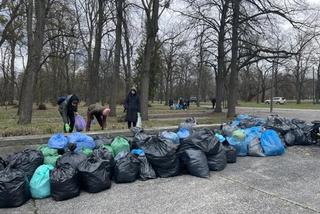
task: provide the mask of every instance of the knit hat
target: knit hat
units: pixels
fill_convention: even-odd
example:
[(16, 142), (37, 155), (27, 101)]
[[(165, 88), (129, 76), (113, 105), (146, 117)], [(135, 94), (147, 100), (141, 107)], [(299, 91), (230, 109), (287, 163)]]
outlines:
[(108, 116), (109, 112), (110, 114), (110, 109), (109, 108), (105, 108), (102, 112), (102, 113), (104, 116)]

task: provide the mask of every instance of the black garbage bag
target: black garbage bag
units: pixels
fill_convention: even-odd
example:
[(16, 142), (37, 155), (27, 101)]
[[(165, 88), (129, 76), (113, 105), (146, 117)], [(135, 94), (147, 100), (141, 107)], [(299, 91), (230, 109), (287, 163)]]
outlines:
[(50, 181), (51, 195), (54, 200), (59, 201), (65, 200), (76, 197), (80, 194), (80, 187), (78, 177), (78, 171), (69, 164), (60, 164), (55, 167), (51, 172), (50, 170)]
[(147, 141), (143, 143), (140, 147), (145, 153), (146, 156), (149, 162), (152, 166), (156, 173), (158, 177), (170, 177), (178, 175), (180, 172), (180, 164), (179, 159), (176, 154), (177, 149), (178, 145), (173, 143), (172, 141), (164, 139), (161, 139), (157, 137), (150, 137)]
[(292, 124), (296, 125), (298, 128), (302, 129), (307, 125), (306, 122), (306, 121), (294, 118), (294, 119), (291, 120)]
[(113, 140), (113, 138), (105, 137), (96, 136), (94, 142), (95, 140), (96, 147), (100, 147), (102, 145), (111, 145), (111, 144)]
[(289, 131), (294, 128), (295, 128), (295, 125), (289, 120), (285, 118), (281, 117), (277, 115), (270, 115), (272, 116), (268, 116), (265, 126), (268, 128), (275, 130), (275, 131), (280, 133), (283, 135), (284, 135)]
[(120, 152), (115, 158), (116, 163), (114, 169), (114, 179), (116, 183), (126, 183), (133, 182), (138, 178), (140, 163), (136, 156), (130, 153), (126, 152)]
[(214, 154), (211, 154), (207, 155), (207, 160), (209, 169), (213, 171), (220, 171), (224, 169), (226, 167), (227, 163), (227, 159), (226, 152), (223, 146), (221, 145), (218, 153), (213, 155)]
[(224, 145), (225, 152), (226, 150), (227, 163), (236, 163), (237, 159), (237, 153), (235, 148), (229, 145), (225, 146)]
[(136, 149), (140, 148), (141, 145), (151, 137), (151, 135), (146, 134), (142, 128), (137, 127), (133, 127), (132, 129), (131, 127), (131, 130), (134, 135), (134, 136), (130, 142), (131, 148), (132, 149)]
[(243, 129), (248, 128), (250, 128), (256, 126), (257, 122), (255, 119), (256, 118), (249, 117), (251, 118), (247, 118), (240, 121), (238, 127)]
[(150, 179), (154, 179), (156, 178), (156, 174), (150, 163), (149, 163), (145, 154), (140, 154), (138, 157), (139, 162), (140, 160), (139, 175), (140, 179), (144, 181)]
[(316, 141), (320, 139), (320, 121), (313, 121), (313, 123), (312, 121), (313, 125), (310, 131), (310, 135), (313, 140)]
[(7, 168), (1, 171), (0, 172), (0, 208), (20, 207), (18, 206), (20, 206), (30, 199), (30, 195), (27, 177), (26, 176), (24, 172), (20, 170), (12, 168), (9, 165)]
[(298, 145), (308, 145), (308, 142), (306, 141), (306, 137), (302, 129), (298, 128), (297, 128), (292, 131), (295, 137), (295, 143), (293, 144)]
[(7, 164), (6, 163), (0, 156), (0, 171), (5, 169)]
[(93, 156), (80, 163), (78, 167), (80, 181), (80, 185), (84, 190), (88, 192), (93, 193), (99, 192), (109, 188), (111, 187), (110, 173), (107, 169), (108, 162), (104, 160)]
[(287, 132), (284, 136), (285, 143), (287, 146), (291, 146), (295, 145), (295, 135), (292, 131), (288, 131), (290, 132)]
[(44, 158), (44, 157), (40, 151), (28, 149), (24, 149), (26, 150), (12, 154), (7, 157), (6, 161), (11, 167), (12, 168), (18, 169), (24, 172), (29, 180), (31, 179), (33, 174), (38, 167), (43, 164)]
[(74, 168), (77, 169), (77, 168), (79, 164), (87, 159), (87, 156), (82, 153), (77, 153), (74, 151), (76, 147), (76, 145), (71, 143), (69, 144), (68, 145), (69, 151), (68, 151), (65, 153), (57, 160), (56, 165), (69, 164)]
[(203, 151), (206, 155), (209, 154), (213, 154), (213, 155), (218, 153), (220, 148), (220, 144), (212, 131), (208, 129), (203, 129), (198, 131), (194, 131), (188, 138), (183, 139), (179, 147), (179, 152), (177, 153), (183, 153), (185, 150), (190, 149), (195, 149)]
[(101, 159), (105, 161), (106, 161), (107, 165), (106, 163), (106, 169), (110, 172), (112, 171), (110, 170), (114, 167), (115, 163), (114, 159), (112, 155), (107, 149), (103, 148), (97, 148), (99, 149), (94, 149), (92, 155), (93, 157)]
[(185, 152), (181, 155), (181, 159), (182, 161), (185, 165), (188, 171), (191, 175), (203, 178), (208, 178), (209, 176), (209, 169), (206, 155), (200, 150), (192, 149), (188, 149), (184, 151)]

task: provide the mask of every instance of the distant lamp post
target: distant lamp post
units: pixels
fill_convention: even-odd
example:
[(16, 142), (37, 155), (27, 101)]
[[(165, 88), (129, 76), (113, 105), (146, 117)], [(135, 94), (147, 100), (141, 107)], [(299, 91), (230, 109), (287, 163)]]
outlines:
[(274, 112), (273, 111), (273, 95), (274, 81), (274, 77), (275, 63), (273, 59), (272, 64), (272, 69), (271, 84), (271, 89), (270, 104), (270, 113)]
[(317, 103), (315, 101), (315, 70), (313, 66), (313, 79), (312, 83), (313, 93), (312, 97), (313, 99), (313, 104)]

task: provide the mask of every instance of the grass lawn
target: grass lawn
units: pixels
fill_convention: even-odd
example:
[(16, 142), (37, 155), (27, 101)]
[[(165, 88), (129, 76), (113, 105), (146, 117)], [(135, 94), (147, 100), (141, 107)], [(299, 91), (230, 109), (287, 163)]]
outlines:
[[(25, 135), (46, 134), (50, 134), (62, 131), (63, 123), (56, 105), (55, 107), (47, 104), (47, 110), (37, 110), (35, 106), (33, 113), (32, 123), (27, 125), (18, 125), (17, 122), (18, 118), (17, 113), (17, 108), (11, 106), (6, 109), (5, 107), (0, 107), (0, 136), (4, 137), (11, 136)], [(181, 118), (170, 118), (170, 116), (185, 111), (169, 110), (168, 107), (158, 103), (151, 103), (152, 107), (149, 108), (149, 114), (167, 114), (167, 120), (154, 119), (143, 122), (143, 128), (179, 125)], [(118, 122), (126, 115), (123, 112), (123, 107), (119, 105), (117, 108), (117, 117), (109, 117), (107, 120), (107, 130), (122, 129), (128, 128), (126, 122)], [(220, 123), (226, 120), (223, 113), (219, 114), (213, 113), (212, 116), (201, 117), (197, 118), (198, 124), (205, 124)], [(196, 107), (193, 103), (187, 112), (194, 113), (208, 111), (208, 107)], [(86, 116), (86, 107), (80, 104), (77, 112), (84, 117)], [(94, 131), (100, 130), (98, 123), (97, 122), (92, 126), (91, 130)]]
[[(320, 111), (320, 104), (307, 103), (303, 103), (299, 104), (288, 102), (290, 103), (282, 104), (284, 105), (274, 104), (273, 107), (275, 108), (279, 108), (296, 109), (319, 109)], [(245, 102), (241, 101), (238, 106), (243, 107), (255, 107), (266, 108), (270, 108), (270, 105), (262, 103), (250, 102)]]

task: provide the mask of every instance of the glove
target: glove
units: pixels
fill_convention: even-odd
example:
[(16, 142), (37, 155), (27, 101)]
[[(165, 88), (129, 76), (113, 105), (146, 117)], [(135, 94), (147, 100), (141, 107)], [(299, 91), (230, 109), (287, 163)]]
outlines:
[(70, 124), (66, 124), (65, 123), (64, 128), (66, 132), (70, 132), (70, 128), (71, 129), (69, 125)]

